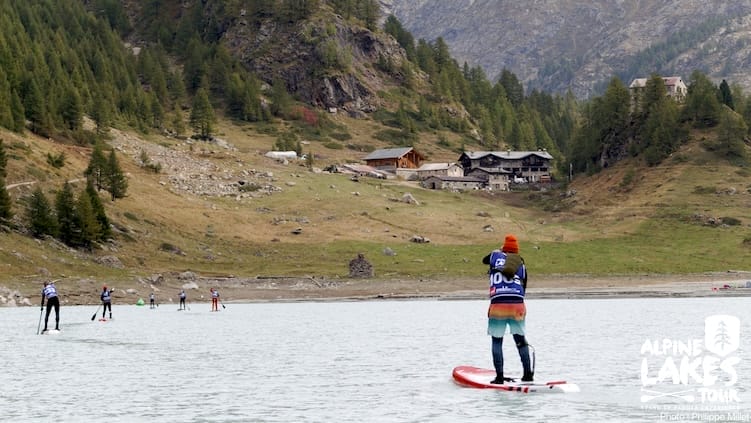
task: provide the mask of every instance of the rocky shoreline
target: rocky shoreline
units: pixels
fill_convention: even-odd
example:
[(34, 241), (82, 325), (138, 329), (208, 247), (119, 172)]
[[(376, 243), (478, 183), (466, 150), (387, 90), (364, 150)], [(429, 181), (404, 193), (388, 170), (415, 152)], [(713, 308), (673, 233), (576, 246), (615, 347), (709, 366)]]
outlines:
[[(343, 278), (267, 276), (247, 277), (203, 277), (190, 273), (158, 275), (133, 281), (113, 281), (106, 284), (115, 288), (114, 304), (135, 304), (139, 298), (146, 299), (152, 291), (160, 304), (177, 304), (179, 290), (185, 289), (190, 303), (209, 302), (209, 288), (217, 288), (220, 292), (222, 301), (226, 303), (273, 302), (394, 300), (417, 299), (450, 300), (480, 300), (486, 298), (486, 286), (483, 278), (378, 279), (374, 278), (347, 279)], [(542, 275), (530, 280), (527, 298), (534, 299), (705, 297), (751, 296), (751, 272), (732, 271), (689, 275), (636, 275), (607, 277), (586, 275)], [(99, 303), (98, 295), (103, 283), (94, 279), (70, 277), (56, 281), (63, 305), (87, 305)], [(0, 306), (31, 306), (40, 304), (40, 293), (43, 280), (25, 283), (17, 289), (10, 289), (0, 285)]]

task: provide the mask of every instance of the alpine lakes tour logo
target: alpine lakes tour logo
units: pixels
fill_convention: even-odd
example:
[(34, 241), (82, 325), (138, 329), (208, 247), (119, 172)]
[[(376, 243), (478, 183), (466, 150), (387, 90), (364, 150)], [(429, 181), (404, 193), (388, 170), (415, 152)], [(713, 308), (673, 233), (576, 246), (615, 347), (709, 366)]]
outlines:
[(647, 339), (641, 347), (641, 403), (657, 400), (668, 400), (681, 402), (723, 404), (727, 405), (740, 402), (737, 391), (734, 387), (738, 379), (735, 367), (741, 360), (735, 353), (739, 347), (740, 331), (740, 321), (736, 316), (722, 315), (713, 315), (705, 319), (705, 339), (689, 339), (681, 340), (671, 339), (653, 340)]

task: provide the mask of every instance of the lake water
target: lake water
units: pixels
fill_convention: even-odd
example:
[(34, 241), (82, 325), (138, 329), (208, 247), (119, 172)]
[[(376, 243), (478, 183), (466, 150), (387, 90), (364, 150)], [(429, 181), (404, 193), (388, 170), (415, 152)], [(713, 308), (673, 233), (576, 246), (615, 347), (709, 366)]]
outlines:
[[(528, 300), (527, 337), (536, 350), (536, 381), (564, 379), (580, 385), (580, 394), (523, 394), (464, 388), (452, 383), (451, 368), (462, 364), (492, 368), (489, 337), (485, 333), (486, 301), (393, 301), (228, 304), (219, 312), (210, 312), (208, 303), (190, 303), (191, 311), (177, 311), (177, 305), (161, 304), (158, 309), (113, 304), (114, 321), (91, 321), (95, 306), (63, 307), (60, 335), (38, 336), (39, 309), (32, 307), (0, 309), (0, 421), (247, 422), (389, 422), (602, 421), (751, 421), (751, 340), (749, 299), (740, 298)], [(714, 337), (719, 326), (728, 347), (712, 352), (694, 346), (690, 352), (662, 348), (664, 342), (692, 345), (708, 332)], [(675, 384), (667, 375), (642, 391), (642, 361), (646, 361), (645, 379), (658, 378), (660, 368), (672, 369), (666, 362), (676, 363), (677, 372), (685, 355), (687, 384)], [(504, 345), (507, 375), (521, 373), (519, 357), (508, 336)], [(718, 379), (706, 390), (694, 379), (705, 370)], [(718, 325), (704, 322), (713, 315), (730, 315), (731, 319)], [(660, 347), (642, 351), (646, 340), (658, 340)], [(730, 372), (715, 368), (722, 364), (738, 375), (732, 382)]]

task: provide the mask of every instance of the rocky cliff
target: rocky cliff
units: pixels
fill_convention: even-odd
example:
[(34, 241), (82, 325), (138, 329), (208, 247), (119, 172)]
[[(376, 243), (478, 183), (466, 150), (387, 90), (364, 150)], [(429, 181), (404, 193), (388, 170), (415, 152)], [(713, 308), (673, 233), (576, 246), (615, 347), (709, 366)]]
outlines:
[(629, 0), (598, 2), (579, 0), (538, 0), (522, 1), (466, 0), (443, 1), (413, 0), (381, 0), (384, 13), (394, 14), (415, 37), (431, 40), (442, 36), (461, 65), (465, 61), (472, 65), (481, 65), (491, 78), (497, 76), (504, 67), (516, 74), (528, 90), (534, 88), (552, 92), (564, 92), (570, 89), (580, 98), (596, 93), (614, 75), (619, 75), (627, 85), (632, 77), (645, 76), (652, 72), (681, 75), (687, 80), (693, 70), (700, 70), (719, 82), (721, 78), (751, 88), (751, 63), (747, 60), (751, 52), (751, 0), (741, 0), (732, 2), (697, 0)]
[[(381, 105), (381, 100), (376, 93), (387, 85), (401, 82), (403, 76), (400, 72), (402, 64), (406, 59), (404, 51), (393, 38), (381, 33), (375, 33), (363, 27), (344, 22), (339, 15), (326, 14), (292, 25), (282, 25), (270, 19), (253, 29), (242, 15), (234, 19), (223, 35), (223, 43), (250, 69), (269, 83), (274, 76), (284, 81), (289, 92), (306, 103), (325, 108), (342, 108), (354, 116), (373, 111)], [(375, 65), (380, 59), (390, 64), (390, 72), (380, 69)]]

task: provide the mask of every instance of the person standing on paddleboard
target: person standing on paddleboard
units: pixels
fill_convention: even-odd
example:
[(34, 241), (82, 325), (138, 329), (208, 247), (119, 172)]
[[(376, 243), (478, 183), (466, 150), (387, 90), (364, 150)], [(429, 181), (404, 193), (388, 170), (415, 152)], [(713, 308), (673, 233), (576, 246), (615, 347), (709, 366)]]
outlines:
[(523, 259), (519, 254), (518, 241), (514, 235), (508, 234), (505, 238), (502, 250), (494, 250), (482, 259), (482, 263), (489, 265), (489, 293), (490, 303), (488, 311), (488, 333), (492, 340), (492, 352), (493, 362), (496, 372), (496, 378), (490, 383), (499, 384), (504, 384), (502, 341), (508, 327), (516, 344), (523, 367), (522, 381), (529, 382), (533, 381), (533, 370), (531, 366), (529, 348), (525, 336), (525, 324), (526, 310), (524, 299), (527, 283), (527, 270)]
[(180, 292), (179, 295), (180, 301), (179, 306), (179, 310), (182, 310), (186, 308), (186, 294), (183, 288)]
[(44, 286), (42, 292), (41, 310), (44, 309), (45, 298), (47, 301), (47, 307), (44, 325), (43, 333), (48, 330), (48, 320), (53, 306), (55, 310), (55, 330), (59, 330), (59, 313), (60, 305), (57, 291), (54, 282), (44, 282)]
[(107, 290), (107, 286), (103, 286), (103, 289), (100, 295), (100, 298), (103, 304), (103, 312), (102, 319), (105, 319), (105, 313), (109, 308), (109, 318), (112, 319), (112, 314), (111, 303), (112, 291), (113, 293), (115, 288)]
[(155, 307), (155, 296), (153, 292), (151, 292), (150, 295), (150, 309), (154, 309)]
[(218, 307), (219, 293), (217, 289), (212, 288), (210, 289), (211, 295), (211, 311), (219, 311)]

